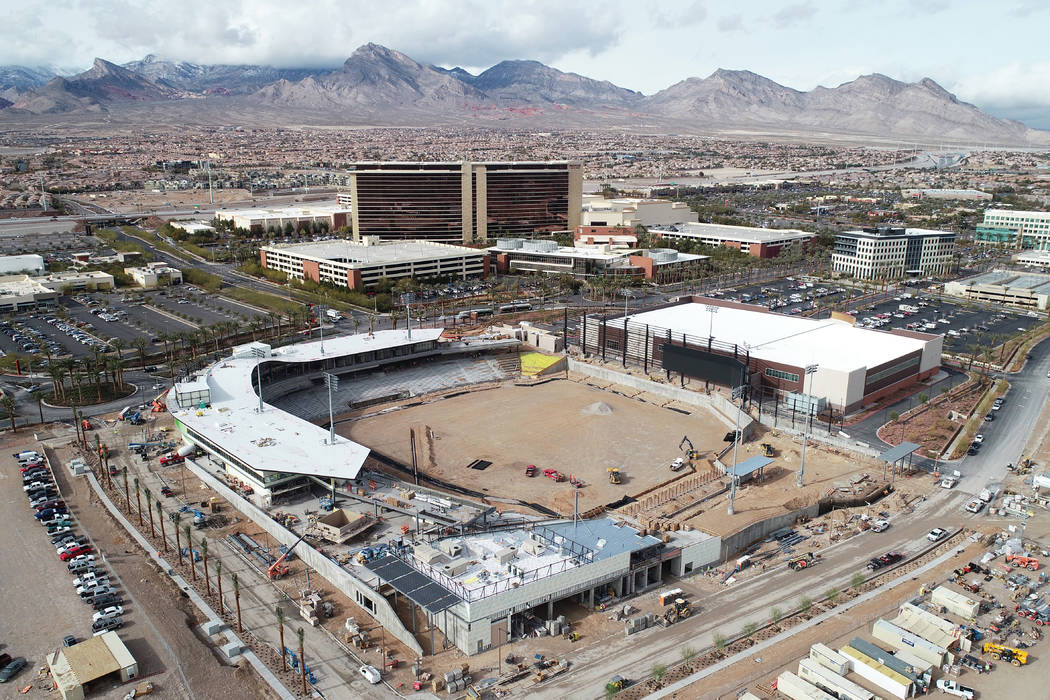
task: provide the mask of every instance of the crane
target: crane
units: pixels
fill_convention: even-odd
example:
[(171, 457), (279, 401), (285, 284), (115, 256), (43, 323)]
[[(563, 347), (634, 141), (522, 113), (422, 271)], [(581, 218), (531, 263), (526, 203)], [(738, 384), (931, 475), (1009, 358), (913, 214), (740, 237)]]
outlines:
[(289, 555), (292, 551), (304, 538), (307, 533), (304, 532), (270, 567), (267, 572), (270, 579), (278, 579), (287, 574), (289, 570), (288, 566), (283, 566), (282, 563)]

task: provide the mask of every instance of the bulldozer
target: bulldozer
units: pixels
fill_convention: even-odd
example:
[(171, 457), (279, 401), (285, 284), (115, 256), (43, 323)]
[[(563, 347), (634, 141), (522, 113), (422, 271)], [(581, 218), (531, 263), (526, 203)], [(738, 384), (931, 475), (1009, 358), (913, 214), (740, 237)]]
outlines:
[(607, 469), (608, 474), (610, 483), (615, 484), (622, 484), (622, 476), (618, 467), (612, 467)]
[(774, 450), (773, 446), (769, 443), (761, 443), (762, 456), (767, 457), (774, 457)]
[(989, 653), (994, 660), (998, 660), (1009, 661), (1012, 665), (1017, 666), (1027, 665), (1028, 659), (1028, 652), (1026, 651), (1006, 646), (992, 642), (986, 642), (983, 646), (983, 653)]
[(678, 621), (690, 617), (692, 612), (690, 602), (682, 598), (676, 598), (664, 613), (664, 620), (669, 624), (673, 624)]

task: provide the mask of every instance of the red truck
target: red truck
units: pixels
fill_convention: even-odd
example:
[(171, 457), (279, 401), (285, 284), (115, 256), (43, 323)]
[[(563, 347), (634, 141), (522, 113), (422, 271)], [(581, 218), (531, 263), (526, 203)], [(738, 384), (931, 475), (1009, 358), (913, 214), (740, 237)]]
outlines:
[(170, 453), (161, 457), (159, 461), (161, 466), (164, 466), (181, 463), (185, 460), (185, 457), (176, 453)]
[(536, 473), (536, 469), (535, 465), (531, 464), (525, 468), (525, 475), (528, 477), (534, 477)]
[(555, 481), (560, 482), (565, 481), (565, 476), (557, 470), (553, 469), (544, 469), (544, 476), (550, 478)]

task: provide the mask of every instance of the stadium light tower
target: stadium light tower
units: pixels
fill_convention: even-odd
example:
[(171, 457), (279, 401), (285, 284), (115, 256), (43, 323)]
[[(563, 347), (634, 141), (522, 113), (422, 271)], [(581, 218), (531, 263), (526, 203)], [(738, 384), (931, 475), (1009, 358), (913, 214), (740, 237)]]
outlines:
[(330, 431), (329, 444), (335, 445), (334, 417), (332, 391), (338, 389), (339, 378), (331, 373), (326, 372), (323, 374), (324, 382), (328, 390), (330, 422)]
[(732, 397), (739, 400), (734, 430), (734, 439), (733, 462), (732, 472), (730, 476), (731, 486), (728, 508), (728, 515), (735, 515), (734, 504), (737, 480), (738, 449), (740, 440), (740, 422), (746, 387), (742, 385), (732, 390)]
[[(261, 371), (262, 362), (256, 364), (256, 371), (258, 379), (258, 394), (259, 400), (257, 412), (261, 413), (263, 409), (262, 388)], [(265, 357), (265, 352), (262, 348), (256, 347), (252, 347), (251, 350), (253, 356), (260, 360)]]
[(713, 319), (715, 314), (718, 313), (719, 307), (714, 305), (705, 305), (705, 310), (709, 312), (709, 333), (708, 340), (709, 338), (708, 347), (710, 351), (713, 332)]
[[(800, 469), (798, 473), (797, 485), (800, 489), (803, 485), (804, 471), (809, 422), (808, 419), (804, 425)], [(805, 382), (805, 377), (810, 377), (809, 382), (810, 391), (812, 391), (812, 375), (815, 374), (819, 366), (815, 364), (805, 366), (804, 384)], [(806, 395), (807, 414), (811, 417), (813, 408), (811, 394), (807, 393)]]

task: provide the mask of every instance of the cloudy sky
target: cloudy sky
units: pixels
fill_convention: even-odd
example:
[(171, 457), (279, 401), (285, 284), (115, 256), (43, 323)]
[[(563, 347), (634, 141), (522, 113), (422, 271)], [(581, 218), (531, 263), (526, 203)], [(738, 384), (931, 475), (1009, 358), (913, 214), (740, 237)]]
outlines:
[(419, 60), (449, 67), (459, 65), (476, 72), (505, 59), (527, 58), (650, 94), (690, 76), (706, 76), (719, 67), (751, 70), (799, 90), (835, 85), (874, 71), (908, 82), (929, 76), (952, 92), (994, 114), (1021, 119), (1030, 125), (1050, 129), (1050, 58), (1044, 37), (1050, 24), (1050, 4), (1044, 0), (887, 0), (861, 3), (854, 0), (744, 1), (705, 0), (663, 1), (615, 0), (585, 4), (563, 0), (484, 0), (379, 2), (356, 0), (164, 0), (51, 0), (45, 5), (4, 0), (4, 26), (0, 31), (0, 63), (84, 70), (96, 55), (120, 63), (153, 53), (165, 58), (203, 63), (267, 63), (284, 67), (336, 67), (359, 45), (375, 41)]

